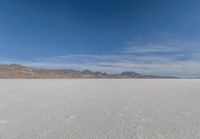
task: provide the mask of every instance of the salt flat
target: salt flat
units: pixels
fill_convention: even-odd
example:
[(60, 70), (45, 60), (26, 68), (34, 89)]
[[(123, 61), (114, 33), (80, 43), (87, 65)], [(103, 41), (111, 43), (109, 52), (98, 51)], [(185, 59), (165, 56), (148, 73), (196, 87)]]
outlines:
[(0, 80), (0, 139), (200, 139), (200, 80), (172, 79), (113, 79), (71, 79), (67, 80)]

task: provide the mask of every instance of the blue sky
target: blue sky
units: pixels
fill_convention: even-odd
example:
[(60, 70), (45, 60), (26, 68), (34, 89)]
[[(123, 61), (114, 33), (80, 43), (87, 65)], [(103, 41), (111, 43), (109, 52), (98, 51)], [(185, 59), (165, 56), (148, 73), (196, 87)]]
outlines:
[(200, 77), (200, 0), (0, 0), (0, 63), (6, 64), (13, 63), (25, 64), (31, 66), (47, 68), (60, 68), (75, 69), (79, 70), (88, 69), (113, 73), (117, 73), (123, 71), (134, 71), (146, 74), (172, 75), (184, 77)]

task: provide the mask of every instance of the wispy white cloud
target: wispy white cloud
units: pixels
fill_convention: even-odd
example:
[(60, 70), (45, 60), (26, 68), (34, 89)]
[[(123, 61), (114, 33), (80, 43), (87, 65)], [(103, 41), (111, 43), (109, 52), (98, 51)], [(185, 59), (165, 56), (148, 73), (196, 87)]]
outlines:
[(159, 44), (151, 43), (143, 43), (141, 44), (133, 44), (130, 46), (123, 49), (124, 50), (120, 52), (124, 53), (133, 54), (138, 54), (136, 53), (140, 54), (153, 53), (169, 53), (180, 52), (180, 49), (179, 49), (175, 47), (174, 48), (174, 44), (161, 44), (157, 43)]

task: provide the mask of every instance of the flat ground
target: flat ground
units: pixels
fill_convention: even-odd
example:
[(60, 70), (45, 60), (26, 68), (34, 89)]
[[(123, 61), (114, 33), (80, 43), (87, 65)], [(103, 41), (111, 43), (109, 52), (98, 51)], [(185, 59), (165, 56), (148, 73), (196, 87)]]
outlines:
[(122, 79), (87, 79), (76, 79), (72, 80), (0, 80), (0, 139), (87, 139), (161, 139), (200, 139), (200, 80), (166, 79), (134, 79), (130, 80)]

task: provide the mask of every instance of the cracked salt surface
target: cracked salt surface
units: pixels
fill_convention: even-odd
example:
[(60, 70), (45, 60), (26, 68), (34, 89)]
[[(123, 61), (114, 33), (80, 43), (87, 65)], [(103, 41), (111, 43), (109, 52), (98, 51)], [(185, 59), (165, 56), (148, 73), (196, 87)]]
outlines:
[(79, 80), (0, 80), (0, 138), (5, 139), (11, 139), (15, 138), (26, 139), (56, 139), (54, 138), (64, 139), (69, 138), (80, 139), (84, 138), (89, 139), (95, 138), (96, 139), (139, 139), (137, 138), (146, 139), (166, 139), (177, 138), (186, 139), (190, 138), (195, 139), (200, 139), (200, 91), (200, 80), (166, 79), (147, 79), (132, 80), (122, 79), (118, 80), (106, 79), (88, 80), (83, 79)]

